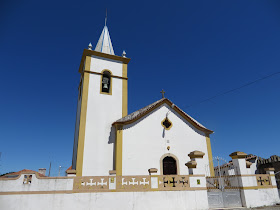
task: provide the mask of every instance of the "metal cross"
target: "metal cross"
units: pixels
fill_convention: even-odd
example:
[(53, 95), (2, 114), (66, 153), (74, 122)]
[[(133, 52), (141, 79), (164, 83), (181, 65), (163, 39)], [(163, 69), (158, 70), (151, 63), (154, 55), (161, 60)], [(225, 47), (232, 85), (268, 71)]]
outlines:
[(181, 178), (183, 179), (178, 182), (183, 185), (184, 187), (186, 183), (187, 184), (188, 184), (188, 180), (185, 180), (185, 177), (183, 177)]
[(107, 23), (107, 7), (106, 9), (106, 13), (105, 22), (105, 27)]
[(165, 92), (162, 88), (161, 94), (162, 92), (162, 98), (165, 98), (164, 94)]
[(168, 184), (169, 181), (167, 181), (169, 180), (165, 181), (165, 177), (163, 177), (164, 188), (165, 187), (167, 186), (164, 184)]
[(260, 185), (263, 185), (263, 182), (265, 182), (265, 180), (261, 178), (261, 177), (260, 175), (259, 180), (256, 181), (260, 182)]
[(177, 181), (175, 181), (175, 177), (172, 177), (173, 181), (171, 182), (170, 180), (169, 183), (174, 185), (172, 186), (175, 187), (176, 187), (175, 183), (176, 185)]

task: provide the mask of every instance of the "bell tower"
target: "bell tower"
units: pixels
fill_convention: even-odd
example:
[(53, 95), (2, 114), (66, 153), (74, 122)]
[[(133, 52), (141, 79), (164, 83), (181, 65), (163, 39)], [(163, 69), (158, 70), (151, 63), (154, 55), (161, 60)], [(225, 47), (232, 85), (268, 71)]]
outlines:
[(113, 48), (107, 25), (105, 25), (94, 51), (91, 44), (83, 52), (82, 58), (79, 69), (81, 76), (79, 87), (79, 91), (76, 120), (73, 152), (72, 165), (72, 169), (76, 170), (76, 176), (104, 176), (109, 175), (109, 170), (114, 170), (114, 151), (115, 131), (112, 125), (113, 122), (127, 115), (127, 66), (130, 59), (124, 56), (115, 56)]

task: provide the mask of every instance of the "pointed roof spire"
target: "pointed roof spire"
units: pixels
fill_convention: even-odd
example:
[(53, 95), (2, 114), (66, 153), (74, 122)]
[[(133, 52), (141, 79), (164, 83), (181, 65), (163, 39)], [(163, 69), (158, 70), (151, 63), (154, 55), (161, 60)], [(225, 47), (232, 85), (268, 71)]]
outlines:
[(107, 24), (107, 8), (106, 10), (105, 25), (102, 32), (97, 44), (95, 50), (96, 51), (108, 54), (115, 55), (114, 52), (112, 44), (110, 37), (108, 28), (106, 24)]

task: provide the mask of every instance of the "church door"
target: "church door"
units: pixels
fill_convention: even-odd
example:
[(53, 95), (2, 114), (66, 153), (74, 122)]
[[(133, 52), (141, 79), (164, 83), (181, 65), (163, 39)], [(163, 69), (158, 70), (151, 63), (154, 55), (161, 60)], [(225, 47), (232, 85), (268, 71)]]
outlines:
[(163, 161), (163, 175), (177, 175), (177, 167), (176, 160), (173, 158), (169, 156), (168, 156), (164, 158)]

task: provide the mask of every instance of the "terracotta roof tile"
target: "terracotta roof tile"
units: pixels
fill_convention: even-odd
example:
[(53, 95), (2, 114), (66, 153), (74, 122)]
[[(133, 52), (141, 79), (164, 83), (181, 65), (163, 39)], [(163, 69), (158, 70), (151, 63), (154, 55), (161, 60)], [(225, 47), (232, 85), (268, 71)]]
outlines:
[(37, 174), (41, 177), (47, 177), (45, 175), (41, 174), (36, 171), (27, 169), (24, 169), (17, 172), (13, 172), (9, 173), (3, 175), (2, 178), (5, 177), (14, 176), (15, 175), (19, 175), (23, 173), (39, 173)]

